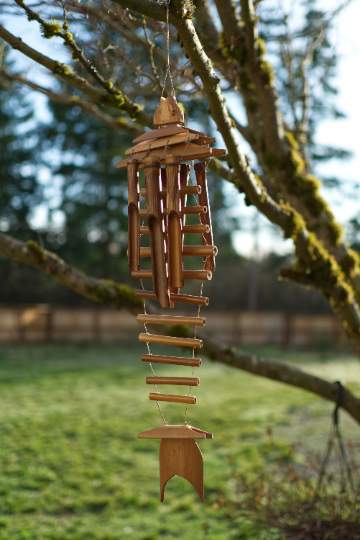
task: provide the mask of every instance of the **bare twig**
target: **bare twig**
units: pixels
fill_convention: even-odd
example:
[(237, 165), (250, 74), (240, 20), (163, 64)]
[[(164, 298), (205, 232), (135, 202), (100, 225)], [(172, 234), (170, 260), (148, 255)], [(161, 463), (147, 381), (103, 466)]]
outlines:
[(4, 39), (9, 45), (34, 61), (46, 68), (52, 73), (71, 85), (98, 103), (122, 110), (127, 113), (132, 120), (136, 120), (149, 127), (153, 126), (152, 118), (141, 110), (143, 109), (137, 104), (130, 101), (127, 96), (118, 90), (116, 95), (110, 95), (94, 87), (86, 80), (73, 72), (72, 68), (59, 62), (53, 60), (25, 44), (22, 39), (15, 36), (7, 30), (0, 24), (0, 38)]
[(157, 70), (154, 59), (154, 52), (155, 44), (150, 40), (147, 29), (146, 24), (146, 18), (147, 17), (143, 16), (143, 28), (146, 41), (146, 42), (148, 46), (150, 65), (159, 88), (160, 92), (163, 90)]
[(28, 87), (44, 95), (54, 102), (61, 103), (72, 107), (77, 106), (94, 117), (99, 121), (110, 128), (132, 134), (133, 135), (138, 135), (142, 133), (141, 125), (131, 124), (124, 118), (114, 118), (100, 110), (96, 105), (88, 101), (77, 96), (68, 96), (70, 95), (56, 93), (52, 91), (25, 79), (22, 75), (18, 75), (12, 74), (5, 70), (0, 69), (0, 77), (19, 83)]

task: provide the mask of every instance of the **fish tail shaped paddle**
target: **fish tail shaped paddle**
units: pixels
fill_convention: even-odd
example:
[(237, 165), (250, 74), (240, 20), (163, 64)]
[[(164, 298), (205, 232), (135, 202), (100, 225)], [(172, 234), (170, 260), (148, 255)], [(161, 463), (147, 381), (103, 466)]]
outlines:
[(170, 439), (161, 439), (159, 460), (160, 462), (160, 501), (164, 501), (165, 488), (167, 483), (172, 477), (176, 475), (183, 478), (192, 484), (204, 504), (203, 466), (203, 458), (200, 450), (194, 439)]

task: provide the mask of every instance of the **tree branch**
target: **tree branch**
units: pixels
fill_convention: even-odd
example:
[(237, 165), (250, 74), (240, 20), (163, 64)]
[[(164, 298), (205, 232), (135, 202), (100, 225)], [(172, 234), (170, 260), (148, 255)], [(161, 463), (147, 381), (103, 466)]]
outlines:
[(132, 120), (137, 120), (140, 124), (153, 128), (153, 122), (151, 116), (143, 112), (141, 107), (127, 98), (120, 90), (116, 90), (116, 94), (112, 94), (99, 90), (93, 86), (85, 79), (74, 73), (71, 67), (53, 60), (23, 43), (22, 39), (15, 36), (8, 31), (0, 24), (0, 37), (5, 41), (13, 48), (19, 51), (37, 63), (48, 69), (54, 75), (59, 77), (64, 81), (70, 84), (96, 102), (126, 112)]
[(22, 75), (18, 75), (12, 74), (5, 70), (0, 69), (0, 76), (10, 81), (14, 81), (26, 86), (46, 96), (51, 100), (55, 102), (64, 104), (71, 107), (78, 106), (87, 113), (91, 114), (95, 118), (103, 124), (113, 129), (129, 133), (135, 136), (140, 135), (143, 131), (140, 125), (134, 124), (129, 124), (125, 118), (115, 118), (103, 112), (94, 104), (77, 96), (69, 96), (65, 94), (59, 94), (52, 91), (25, 79)]
[[(287, 364), (270, 361), (254, 355), (250, 355), (231, 347), (218, 344), (209, 339), (205, 338), (199, 334), (204, 343), (202, 353), (211, 360), (217, 361), (244, 371), (306, 390), (335, 403), (338, 401), (338, 386), (334, 384), (304, 372)], [(360, 424), (360, 399), (355, 397), (349, 390), (345, 389), (342, 407)]]
[(118, 284), (110, 280), (101, 280), (87, 276), (79, 270), (69, 265), (55, 254), (41, 248), (36, 242), (30, 241), (25, 243), (15, 239), (3, 233), (0, 233), (0, 254), (19, 262), (36, 268), (44, 272), (52, 277), (68, 288), (85, 297), (108, 306), (114, 307), (120, 309), (124, 308), (136, 313), (143, 307), (143, 301), (135, 297), (135, 290), (125, 285)]
[[(87, 298), (118, 309), (125, 308), (135, 314), (142, 309), (143, 302), (134, 296), (134, 289), (113, 282), (90, 277), (66, 263), (55, 254), (41, 248), (37, 243), (30, 241), (26, 243), (16, 240), (5, 234), (0, 233), (0, 253), (12, 259), (43, 271), (73, 291)], [(208, 358), (247, 372), (294, 386), (314, 393), (328, 400), (336, 402), (338, 395), (337, 386), (319, 378), (301, 371), (286, 364), (269, 361), (234, 349), (223, 345), (216, 344), (209, 339), (201, 336), (204, 344), (202, 351)], [(343, 400), (343, 408), (360, 424), (360, 399), (358, 399), (345, 389)]]

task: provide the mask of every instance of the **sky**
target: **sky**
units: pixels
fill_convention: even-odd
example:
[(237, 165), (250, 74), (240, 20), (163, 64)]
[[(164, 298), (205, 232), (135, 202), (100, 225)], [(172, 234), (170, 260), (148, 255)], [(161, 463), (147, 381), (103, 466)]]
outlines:
[[(344, 147), (353, 153), (351, 158), (338, 163), (332, 162), (318, 167), (317, 172), (325, 176), (337, 176), (349, 182), (360, 182), (360, 142), (359, 138), (360, 114), (359, 93), (360, 71), (360, 39), (358, 25), (360, 18), (360, 0), (355, 0), (336, 16), (334, 24), (333, 39), (339, 58), (337, 85), (339, 92), (337, 99), (337, 107), (345, 113), (346, 118), (339, 120), (326, 120), (319, 126), (317, 137), (318, 143)], [(283, 241), (280, 234), (274, 234), (274, 229), (270, 230), (265, 219), (261, 216), (256, 217), (254, 209), (245, 207), (243, 197), (239, 195), (233, 186), (227, 185), (225, 189), (228, 200), (236, 203), (245, 225), (244, 229), (235, 233), (233, 239), (236, 250), (243, 255), (253, 255), (262, 256), (271, 251), (286, 253), (291, 251), (291, 241)], [(68, 57), (62, 42), (56, 38), (45, 42), (48, 50), (44, 51), (44, 41), (40, 35), (37, 22), (29, 22), (24, 18), (21, 24), (18, 18), (3, 17), (6, 27), (16, 35), (21, 36), (26, 43), (45, 52), (51, 57), (60, 61), (66, 61)], [(337, 219), (343, 223), (360, 213), (359, 198), (340, 197), (336, 191), (323, 190), (323, 195), (331, 205)], [(49, 87), (51, 78), (38, 68), (32, 68), (28, 73), (29, 78)], [(35, 101), (39, 116), (45, 120), (48, 116), (45, 99), (37, 96)], [(41, 227), (47, 212), (43, 208), (38, 211), (33, 220), (33, 227)], [(30, 63), (14, 50), (13, 57), (18, 62), (18, 70), (28, 69)], [(49, 184), (49, 194), (54, 197), (55, 202), (60, 187), (44, 177), (44, 182)], [(322, 7), (327, 10), (335, 8), (341, 3), (337, 0), (321, 0)], [(293, 0), (284, 0), (285, 4), (292, 10)], [(242, 140), (241, 144), (244, 152), (250, 153)], [(262, 0), (265, 2), (278, 0)]]

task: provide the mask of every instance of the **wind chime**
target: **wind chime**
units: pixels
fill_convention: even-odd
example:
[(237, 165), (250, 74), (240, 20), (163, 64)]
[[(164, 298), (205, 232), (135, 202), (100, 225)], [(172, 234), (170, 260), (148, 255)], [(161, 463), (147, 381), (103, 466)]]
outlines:
[[(176, 100), (169, 64), (169, 29), (167, 16), (168, 63), (164, 84), (169, 73), (174, 96), (166, 98), (162, 97), (154, 116), (155, 129), (136, 138), (133, 142), (137, 144), (125, 152), (128, 157), (117, 164), (117, 168), (127, 168), (128, 192), (128, 262), (133, 278), (140, 279), (142, 289), (136, 291), (136, 297), (144, 299), (144, 314), (137, 315), (137, 322), (144, 324), (145, 332), (139, 334), (139, 340), (147, 345), (148, 354), (142, 354), (141, 361), (149, 363), (153, 375), (146, 378), (146, 383), (154, 386), (156, 391), (149, 394), (149, 398), (157, 403), (164, 425), (138, 434), (138, 438), (160, 438), (160, 501), (164, 502), (164, 492), (167, 481), (175, 475), (183, 477), (192, 484), (204, 503), (203, 470), (203, 458), (195, 439), (213, 438), (212, 434), (191, 426), (186, 421), (188, 405), (196, 403), (196, 397), (191, 395), (191, 388), (200, 385), (200, 379), (194, 376), (194, 367), (200, 367), (202, 361), (195, 357), (195, 350), (202, 347), (202, 341), (196, 338), (197, 327), (205, 325), (206, 319), (200, 316), (200, 308), (210, 302), (202, 293), (204, 281), (210, 280), (215, 269), (215, 257), (218, 251), (213, 242), (206, 176), (207, 163), (202, 161), (195, 164), (196, 185), (189, 184), (191, 166), (187, 162), (226, 154), (224, 150), (209, 147), (216, 139), (184, 126), (184, 115)], [(197, 317), (146, 314), (145, 299), (157, 300), (162, 308), (174, 308), (177, 303), (198, 305)], [(194, 338), (188, 338), (159, 335), (148, 333), (147, 324), (189, 325), (195, 328)], [(160, 402), (186, 403), (184, 425), (168, 425), (161, 410)], [(156, 375), (152, 364), (163, 364), (192, 367), (192, 377), (162, 377)], [(150, 347), (153, 343), (189, 348), (192, 352), (192, 358), (151, 354)], [(203, 259), (203, 268), (199, 270), (184, 270), (183, 257), (200, 255)], [(200, 295), (179, 294), (186, 280), (201, 280)], [(189, 386), (188, 395), (161, 393), (157, 388), (161, 385)], [(184, 236), (188, 234), (199, 234), (202, 238), (202, 245), (184, 245)], [(188, 214), (199, 214), (199, 225), (185, 225), (185, 219)], [(141, 270), (140, 265), (141, 258), (151, 257), (151, 270)], [(141, 235), (150, 235), (150, 247), (140, 247)], [(144, 171), (146, 189), (139, 189), (139, 169)], [(196, 206), (186, 206), (188, 195), (198, 196)], [(153, 290), (149, 291), (144, 288), (142, 279), (152, 279)], [(146, 198), (145, 208), (140, 209), (139, 195)], [(147, 226), (143, 225), (147, 217)]]

